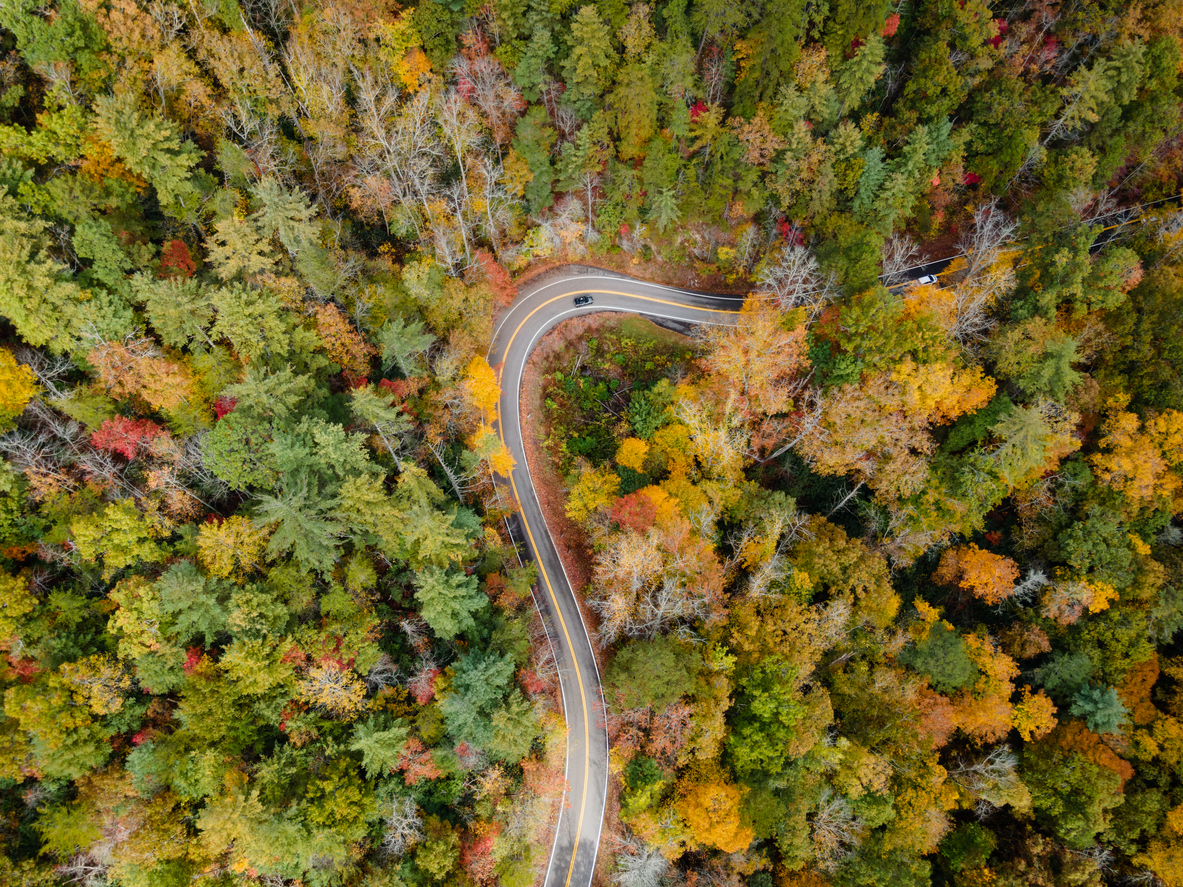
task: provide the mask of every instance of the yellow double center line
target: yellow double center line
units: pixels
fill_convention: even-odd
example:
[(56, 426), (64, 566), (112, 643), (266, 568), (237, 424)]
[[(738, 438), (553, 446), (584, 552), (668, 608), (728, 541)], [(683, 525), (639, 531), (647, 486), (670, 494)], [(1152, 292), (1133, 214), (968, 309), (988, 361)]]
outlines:
[[(536, 563), (559, 621), (572, 661), (580, 695), (584, 727), (584, 763), (583, 796), (575, 832), (575, 840), (564, 886), (570, 886), (585, 817), (590, 769), (590, 713), (588, 709), (586, 689), (569, 630), (544, 564), (539, 557)], [(508, 355), (519, 332), (539, 311), (559, 300), (570, 297), (573, 292), (591, 292), (600, 294), (615, 295), (688, 310), (717, 314), (739, 314), (734, 310), (705, 308), (657, 298), (610, 290), (582, 288), (550, 298), (532, 310), (514, 330), (503, 352)], [(539, 549), (523, 509), (520, 516), (532, 549), (537, 553)], [(509, 478), (514, 497), (520, 506), (521, 501), (511, 468)], [(499, 400), (497, 407), (498, 428), (504, 446), (505, 440)]]

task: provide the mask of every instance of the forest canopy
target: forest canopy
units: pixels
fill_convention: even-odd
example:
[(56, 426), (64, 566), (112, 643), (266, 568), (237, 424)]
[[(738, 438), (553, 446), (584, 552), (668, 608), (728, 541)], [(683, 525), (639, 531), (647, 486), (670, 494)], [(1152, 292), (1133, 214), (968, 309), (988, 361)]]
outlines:
[[(555, 663), (529, 594), (536, 575), (506, 531), (513, 498), (492, 481), (514, 463), (492, 426), (500, 380), (485, 358), (495, 320), (531, 273), (577, 260), (663, 282), (748, 295), (737, 322), (673, 344), (641, 326), (582, 336), (544, 373), (543, 457), (561, 482), (604, 667), (613, 792), (598, 878), (621, 887), (1183, 884), (1183, 558), (1183, 212), (1179, 208), (1183, 10), (1175, 0), (869, 0), (596, 0), (355, 0), (4, 0), (0, 23), (0, 882), (23, 885), (404, 887), (538, 884), (564, 789), (565, 732)], [(951, 259), (935, 281), (916, 282), (926, 260)]]

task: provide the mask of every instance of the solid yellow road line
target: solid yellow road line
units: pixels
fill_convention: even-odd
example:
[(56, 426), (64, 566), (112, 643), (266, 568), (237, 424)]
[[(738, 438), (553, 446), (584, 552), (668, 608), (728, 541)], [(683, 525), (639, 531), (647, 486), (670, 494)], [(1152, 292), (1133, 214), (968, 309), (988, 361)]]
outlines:
[(740, 314), (737, 310), (727, 309), (707, 308), (685, 305), (679, 302), (632, 294), (618, 291), (585, 287), (577, 289), (555, 296), (540, 304), (525, 317), (514, 331), (504, 349), (504, 353), (508, 354), (517, 335), (530, 319), (543, 308), (559, 300), (570, 297), (574, 293), (590, 292), (594, 293), (616, 295), (693, 311), (699, 311), (704, 313), (727, 314)]
[[(582, 675), (568, 629), (552, 585), (541, 558), (537, 562), (551, 600), (559, 619), (575, 670), (575, 676), (579, 688), (583, 713), (585, 738), (585, 758), (584, 763), (583, 796), (575, 834), (575, 839), (567, 877), (564, 883), (569, 887), (579, 845), (579, 838), (585, 816), (590, 766), (590, 720)], [(523, 524), (532, 547), (538, 552), (538, 548), (524, 510), (521, 514)], [(516, 499), (521, 503), (511, 469), (509, 480)]]
[[(540, 557), (536, 562), (557, 615), (572, 658), (577, 683), (579, 687), (584, 722), (585, 746), (583, 797), (575, 833), (575, 840), (567, 876), (564, 883), (566, 887), (570, 885), (579, 845), (579, 839), (585, 817), (590, 767), (590, 721), (584, 684), (571, 637), (545, 566)], [(538, 311), (554, 302), (571, 296), (572, 292), (589, 292), (617, 295), (680, 308), (708, 313), (738, 314), (735, 310), (702, 308), (684, 305), (678, 302), (610, 290), (582, 288), (553, 297), (535, 308), (516, 328), (503, 352), (508, 355), (514, 340), (523, 327)], [(523, 509), (521, 518), (531, 545), (535, 552), (539, 550)], [(499, 399), (497, 407), (498, 428), (504, 445), (505, 441)], [(515, 500), (521, 503), (511, 468), (509, 477)]]

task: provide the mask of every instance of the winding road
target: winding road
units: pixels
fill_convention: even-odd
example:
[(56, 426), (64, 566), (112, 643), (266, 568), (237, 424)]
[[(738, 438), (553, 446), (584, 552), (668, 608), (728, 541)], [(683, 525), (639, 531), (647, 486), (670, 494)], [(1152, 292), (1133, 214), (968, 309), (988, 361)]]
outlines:
[[(597, 664), (578, 604), (545, 522), (533, 485), (526, 457), (520, 416), (520, 390), (526, 362), (539, 339), (564, 319), (598, 311), (629, 313), (686, 324), (733, 324), (744, 297), (706, 294), (641, 281), (625, 275), (581, 265), (566, 265), (523, 284), (513, 305), (497, 322), (488, 356), (490, 364), (500, 368), (501, 393), (496, 428), (516, 463), (512, 472), (498, 482), (508, 484), (521, 510), (510, 530), (516, 541), (525, 544), (538, 567), (538, 591), (534, 598), (548, 631), (558, 665), (568, 735), (566, 768), (567, 786), (543, 887), (589, 887), (594, 871), (605, 808), (608, 774), (608, 740), (603, 718), (604, 707)], [(955, 256), (926, 262), (904, 270), (894, 289), (927, 274), (943, 278)], [(1102, 228), (1093, 247), (1098, 250), (1117, 236), (1114, 232), (1144, 220), (1134, 217)], [(591, 294), (594, 304), (576, 308), (573, 297)], [(1153, 203), (1176, 202), (1173, 196)], [(1145, 204), (1131, 209), (1140, 210), (1155, 204)]]
[[(517, 541), (524, 542), (538, 567), (538, 593), (534, 596), (555, 649), (568, 733), (566, 768), (567, 790), (551, 850), (544, 887), (589, 887), (594, 871), (605, 808), (608, 774), (608, 740), (603, 718), (603, 701), (597, 664), (575, 595), (550, 535), (533, 486), (525, 452), (520, 416), (520, 389), (526, 362), (539, 339), (564, 319), (597, 311), (632, 313), (670, 322), (731, 324), (744, 298), (697, 293), (645, 282), (622, 275), (583, 266), (569, 265), (524, 284), (516, 301), (498, 322), (489, 353), (489, 364), (500, 368), (501, 392), (496, 428), (515, 461), (515, 467), (502, 482), (507, 483), (520, 507), (519, 518), (511, 529)], [(584, 294), (593, 296), (594, 304), (575, 308), (573, 297)]]

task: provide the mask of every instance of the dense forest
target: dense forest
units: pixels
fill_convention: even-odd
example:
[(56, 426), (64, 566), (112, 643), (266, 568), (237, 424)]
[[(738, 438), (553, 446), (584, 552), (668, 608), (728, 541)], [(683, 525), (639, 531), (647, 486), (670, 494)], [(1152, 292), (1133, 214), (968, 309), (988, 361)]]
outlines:
[[(386, 0), (0, 0), (0, 883), (16, 885), (399, 887), (538, 884), (563, 794), (565, 735), (554, 660), (529, 594), (536, 574), (506, 532), (514, 501), (493, 479), (513, 462), (492, 427), (500, 381), (485, 357), (496, 315), (515, 299), (519, 275), (570, 260), (750, 294), (737, 323), (678, 341), (635, 325), (580, 339), (544, 375), (546, 457), (566, 483), (566, 515), (586, 536), (587, 602), (603, 657), (614, 791), (597, 879), (624, 887), (909, 887), (917, 885), (1183, 884), (1183, 531), (1171, 521), (1183, 506), (1183, 212), (1175, 208), (1183, 174), (1183, 8), (1177, 0), (654, 0), (423, 0), (403, 6)], [(918, 264), (954, 256), (937, 282), (914, 283)]]

